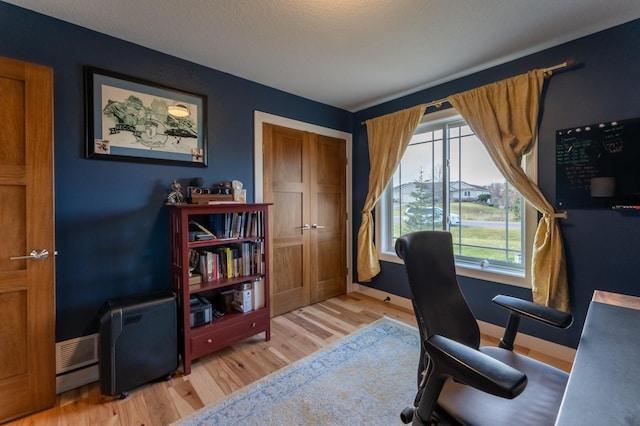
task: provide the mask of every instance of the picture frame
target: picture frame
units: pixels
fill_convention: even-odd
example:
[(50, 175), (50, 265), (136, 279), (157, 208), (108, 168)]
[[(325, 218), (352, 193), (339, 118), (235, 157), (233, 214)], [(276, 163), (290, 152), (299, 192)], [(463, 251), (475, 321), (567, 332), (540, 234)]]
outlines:
[(96, 159), (130, 161), (200, 167), (207, 167), (206, 109), (207, 100), (206, 96), (189, 92), (98, 68), (86, 66), (84, 70), (85, 77), (86, 145), (86, 158)]

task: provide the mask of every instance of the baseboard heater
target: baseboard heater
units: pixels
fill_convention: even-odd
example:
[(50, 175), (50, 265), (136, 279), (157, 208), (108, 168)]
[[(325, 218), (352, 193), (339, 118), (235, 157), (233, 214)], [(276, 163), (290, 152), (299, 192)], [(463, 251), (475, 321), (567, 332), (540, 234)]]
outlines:
[(84, 336), (63, 341), (56, 343), (56, 393), (59, 394), (67, 391), (99, 380), (98, 355), (98, 332), (90, 335)]

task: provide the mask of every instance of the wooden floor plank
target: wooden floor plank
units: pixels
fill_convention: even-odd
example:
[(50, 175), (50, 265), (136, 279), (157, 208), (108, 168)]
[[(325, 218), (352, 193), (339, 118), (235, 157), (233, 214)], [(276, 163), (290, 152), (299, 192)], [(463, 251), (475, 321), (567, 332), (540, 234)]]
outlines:
[(221, 387), (219, 386), (217, 381), (212, 378), (203, 363), (197, 363), (192, 366), (192, 372), (189, 376), (185, 376), (185, 380), (189, 381), (200, 398), (204, 405), (210, 405), (224, 398), (225, 394)]
[(342, 336), (346, 335), (356, 330), (359, 326), (359, 324), (354, 324), (349, 322), (345, 322), (342, 316), (338, 318), (329, 316), (327, 314), (319, 305), (315, 307), (311, 307), (301, 314), (306, 319), (325, 329), (333, 334), (338, 334)]
[[(115, 409), (120, 420), (120, 425), (147, 425), (154, 424), (150, 415), (148, 408), (145, 403), (144, 394), (141, 390), (141, 392), (132, 392), (131, 395), (124, 399), (114, 402), (116, 406)], [(148, 391), (149, 386), (145, 386), (146, 390)]]
[(279, 317), (273, 320), (278, 321), (280, 325), (288, 329), (287, 333), (291, 343), (302, 349), (304, 348), (305, 353), (310, 353), (324, 346), (324, 342), (323, 338), (311, 333), (308, 333), (304, 327), (299, 324), (297, 316), (290, 313), (279, 316)]
[(314, 341), (309, 339), (305, 336), (299, 334), (291, 325), (290, 321), (284, 319), (279, 317), (272, 319), (272, 337), (270, 342), (270, 346), (294, 362), (319, 349), (321, 345)]
[(239, 368), (232, 359), (228, 358), (232, 353), (231, 349), (221, 350), (219, 354), (214, 354), (200, 360), (205, 363), (206, 368), (213, 379), (219, 384), (225, 395), (227, 395), (239, 389), (254, 380), (246, 372)]
[(165, 386), (153, 386), (144, 395), (154, 424), (168, 424), (197, 410), (204, 407), (205, 405), (195, 389), (191, 381), (179, 379)]
[(383, 316), (379, 313), (373, 313), (367, 310), (361, 309), (357, 313), (350, 309), (344, 309), (345, 306), (338, 303), (335, 303), (336, 301), (331, 300), (314, 306), (316, 310), (323, 312), (328, 315), (340, 309), (338, 313), (333, 318), (351, 326), (356, 329), (377, 320)]
[(283, 362), (271, 352), (267, 350), (267, 345), (262, 345), (258, 343), (253, 345), (252, 347), (242, 346), (235, 348), (233, 358), (235, 362), (250, 374), (252, 382), (261, 378), (285, 366)]
[(304, 315), (301, 315), (297, 312), (292, 312), (285, 314), (285, 317), (306, 331), (306, 335), (311, 337), (315, 336), (323, 341), (331, 337), (332, 333), (304, 318)]

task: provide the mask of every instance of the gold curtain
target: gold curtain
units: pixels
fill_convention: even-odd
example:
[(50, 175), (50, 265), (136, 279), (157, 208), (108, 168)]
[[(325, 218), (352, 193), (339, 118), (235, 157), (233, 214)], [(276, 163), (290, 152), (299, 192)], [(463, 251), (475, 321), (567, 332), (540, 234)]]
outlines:
[(487, 149), (491, 157), (508, 182), (516, 188), (530, 204), (542, 213), (535, 236), (532, 257), (532, 286), (534, 302), (566, 311), (569, 307), (566, 267), (560, 230), (551, 204), (544, 198), (537, 185), (528, 178), (521, 166), (522, 158), (532, 150), (536, 141), (540, 98), (544, 82), (545, 71), (540, 69), (518, 76), (454, 95), (448, 97), (448, 101), (464, 118)]
[(362, 220), (358, 235), (357, 263), (358, 273), (358, 281), (363, 282), (369, 281), (380, 272), (379, 258), (374, 243), (374, 223), (372, 215), (372, 211), (397, 167), (426, 109), (426, 104), (414, 107), (372, 119), (366, 121), (370, 162), (369, 188), (362, 212)]

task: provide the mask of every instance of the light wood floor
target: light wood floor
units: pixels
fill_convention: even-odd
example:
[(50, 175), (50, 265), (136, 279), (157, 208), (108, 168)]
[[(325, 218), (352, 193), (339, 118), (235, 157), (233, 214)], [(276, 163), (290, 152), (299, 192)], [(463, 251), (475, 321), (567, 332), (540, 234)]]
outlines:
[[(227, 395), (332, 343), (382, 317), (387, 316), (415, 326), (416, 322), (412, 311), (357, 293), (351, 293), (272, 318), (271, 341), (265, 342), (262, 334), (205, 357), (194, 363), (191, 375), (185, 376), (179, 371), (171, 380), (146, 385), (133, 390), (126, 399), (120, 400), (101, 395), (97, 382), (58, 395), (56, 405), (50, 409), (7, 424), (12, 426), (25, 425), (120, 425), (124, 426), (141, 425), (149, 426), (169, 424), (207, 405), (216, 403)], [(571, 365), (563, 361), (550, 359), (525, 348), (516, 348), (520, 352), (527, 353), (533, 357), (541, 356), (545, 362), (550, 362), (568, 372)], [(483, 344), (495, 345), (496, 339), (483, 337)]]

